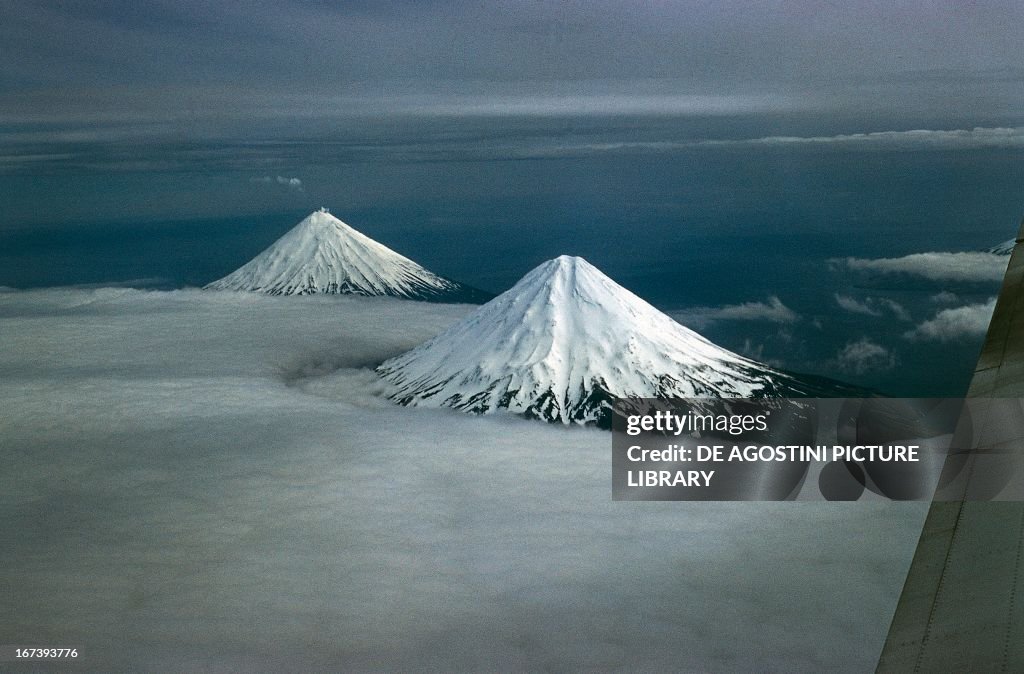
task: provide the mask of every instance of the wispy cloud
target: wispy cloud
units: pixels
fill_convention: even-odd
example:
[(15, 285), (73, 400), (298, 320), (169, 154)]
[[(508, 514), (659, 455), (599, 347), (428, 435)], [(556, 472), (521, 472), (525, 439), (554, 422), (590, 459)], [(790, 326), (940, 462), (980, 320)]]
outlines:
[(904, 306), (898, 302), (889, 298), (877, 298), (877, 301), (883, 306), (897, 319), (903, 321), (907, 321), (911, 320), (911, 316)]
[(869, 297), (862, 301), (856, 298), (835, 293), (834, 297), (837, 303), (842, 309), (849, 312), (876, 317), (880, 317), (887, 312), (899, 320), (906, 321), (912, 320), (909, 314), (903, 305), (889, 298)]
[(286, 177), (278, 175), (275, 177), (265, 176), (251, 179), (251, 182), (259, 183), (269, 185), (279, 185), (298, 192), (303, 192), (304, 190), (302, 181), (296, 177)]
[(950, 304), (958, 302), (960, 298), (957, 294), (949, 291), (941, 291), (941, 292), (931, 295), (929, 299), (932, 302), (938, 304)]
[(614, 141), (582, 143), (560, 143), (519, 149), (521, 154), (539, 156), (580, 156), (592, 154), (664, 153), (704, 148), (708, 149), (731, 147), (829, 147), (852, 150), (966, 150), (990, 148), (1024, 149), (1024, 127), (1003, 128), (999, 127), (987, 128), (977, 127), (972, 129), (888, 131), (823, 136), (775, 136), (735, 139), (715, 139)]
[(708, 140), (699, 144), (708, 146), (739, 145), (786, 146), (839, 146), (852, 149), (891, 148), (948, 150), (965, 149), (1002, 148), (1016, 149), (1024, 147), (1024, 127), (976, 127), (969, 129), (939, 130), (935, 129), (893, 130), (873, 132), (822, 136), (774, 136), (737, 140)]
[[(769, 356), (764, 342), (755, 342), (751, 338), (746, 338), (743, 344), (736, 350), (740, 354), (757, 361), (780, 369), (786, 367), (786, 363), (781, 359)], [(792, 335), (787, 334), (781, 331), (774, 336), (774, 340), (785, 343), (792, 341)]]
[(987, 331), (996, 302), (996, 298), (991, 298), (988, 302), (981, 304), (973, 304), (939, 311), (934, 317), (924, 322), (916, 328), (903, 334), (905, 338), (914, 341), (934, 341), (947, 342), (983, 336)]
[(423, 97), (398, 99), (394, 102), (403, 109), (420, 114), (460, 116), (523, 115), (528, 116), (601, 115), (641, 114), (652, 115), (726, 115), (796, 109), (799, 98), (779, 95), (711, 95), (635, 94), (538, 95), (526, 96), (460, 96), (441, 99)]
[(689, 309), (673, 312), (673, 317), (680, 322), (693, 328), (700, 329), (718, 321), (728, 320), (751, 321), (763, 321), (782, 324), (797, 322), (800, 318), (798, 314), (787, 306), (776, 296), (771, 296), (766, 301), (748, 302), (717, 307), (694, 307)]
[(1004, 276), (1008, 259), (1006, 256), (985, 252), (972, 252), (930, 252), (918, 253), (896, 258), (884, 258), (870, 259), (849, 257), (830, 260), (833, 265), (843, 266), (851, 270), (882, 274), (905, 274), (918, 276), (937, 281), (947, 280), (956, 281), (1000, 281)]
[(838, 367), (842, 371), (859, 375), (872, 371), (884, 371), (893, 369), (897, 363), (896, 355), (890, 350), (865, 336), (856, 341), (849, 342), (837, 352), (835, 359)]
[(881, 312), (878, 310), (869, 306), (867, 302), (863, 302), (852, 297), (841, 295), (837, 293), (834, 296), (839, 307), (848, 312), (872, 316), (881, 316)]

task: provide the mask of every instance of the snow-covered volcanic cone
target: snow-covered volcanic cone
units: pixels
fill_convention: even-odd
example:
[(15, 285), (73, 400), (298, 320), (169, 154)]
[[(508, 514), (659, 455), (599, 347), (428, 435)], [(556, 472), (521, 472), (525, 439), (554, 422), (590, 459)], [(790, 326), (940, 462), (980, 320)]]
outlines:
[(207, 285), (206, 289), (258, 291), (273, 295), (330, 294), (385, 295), (421, 300), (455, 302), (484, 302), (492, 295), (437, 275), (349, 226), (322, 208), (307, 217), (256, 257), (229, 275)]
[(411, 351), (382, 363), (376, 370), (392, 386), (388, 396), (403, 405), (444, 406), (481, 414), (504, 408), (531, 417), (560, 422), (609, 424), (613, 398), (652, 398), (739, 397), (856, 395), (855, 389), (822, 379), (806, 378), (776, 370), (721, 348), (680, 324), (620, 286), (582, 258), (562, 256), (539, 265), (511, 288), (444, 332)]

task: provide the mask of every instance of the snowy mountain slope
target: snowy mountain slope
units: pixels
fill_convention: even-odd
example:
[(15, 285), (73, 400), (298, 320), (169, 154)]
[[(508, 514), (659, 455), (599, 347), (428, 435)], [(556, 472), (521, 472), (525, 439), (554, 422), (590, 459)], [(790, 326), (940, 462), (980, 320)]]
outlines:
[(1002, 243), (987, 249), (984, 252), (1000, 255), (1009, 255), (1011, 254), (1016, 243), (1016, 239), (1011, 239)]
[(616, 283), (582, 258), (563, 256), (539, 265), (510, 289), (436, 337), (409, 352), (382, 363), (376, 370), (391, 387), (388, 396), (403, 405), (445, 406), (481, 414), (503, 408), (525, 415), (563, 423), (595, 423), (606, 427), (610, 421), (610, 408), (613, 398), (756, 397), (792, 395), (854, 395), (852, 386), (844, 390), (825, 379), (806, 380), (768, 367), (717, 346), (672, 319)]
[(252, 260), (229, 275), (207, 285), (206, 289), (258, 291), (274, 295), (313, 294), (317, 293), (338, 294), (385, 295), (421, 300), (479, 302), (486, 301), (491, 295), (437, 275), (352, 228), (321, 208), (307, 217)]

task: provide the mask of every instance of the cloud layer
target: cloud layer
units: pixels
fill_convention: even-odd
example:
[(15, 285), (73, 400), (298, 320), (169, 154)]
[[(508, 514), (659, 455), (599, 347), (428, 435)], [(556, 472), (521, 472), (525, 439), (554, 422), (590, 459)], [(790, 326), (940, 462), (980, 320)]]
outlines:
[(610, 500), (608, 434), (593, 430), (560, 428), (501, 415), (481, 419), (449, 411), (399, 408), (379, 398), (371, 365), (414, 345), (464, 315), (468, 308), (366, 298), (271, 298), (252, 294), (82, 289), (0, 293), (0, 380), (0, 454), (0, 528), (17, 534), (5, 543), (6, 594), (0, 629), (10, 641), (80, 643), (95, 670), (278, 671), (283, 669), (594, 670), (618, 669), (744, 671), (766, 666), (788, 671), (863, 671), (873, 667), (927, 504), (753, 504), (615, 503)]

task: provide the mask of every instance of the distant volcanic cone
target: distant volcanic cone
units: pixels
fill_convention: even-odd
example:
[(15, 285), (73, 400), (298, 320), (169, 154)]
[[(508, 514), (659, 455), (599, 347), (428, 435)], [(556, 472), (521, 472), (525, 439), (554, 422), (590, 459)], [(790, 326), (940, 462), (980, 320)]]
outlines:
[(334, 294), (380, 295), (441, 302), (482, 302), (490, 299), (492, 295), (437, 275), (352, 228), (321, 208), (307, 217), (253, 259), (229, 275), (207, 285), (206, 289), (255, 291), (273, 295)]

